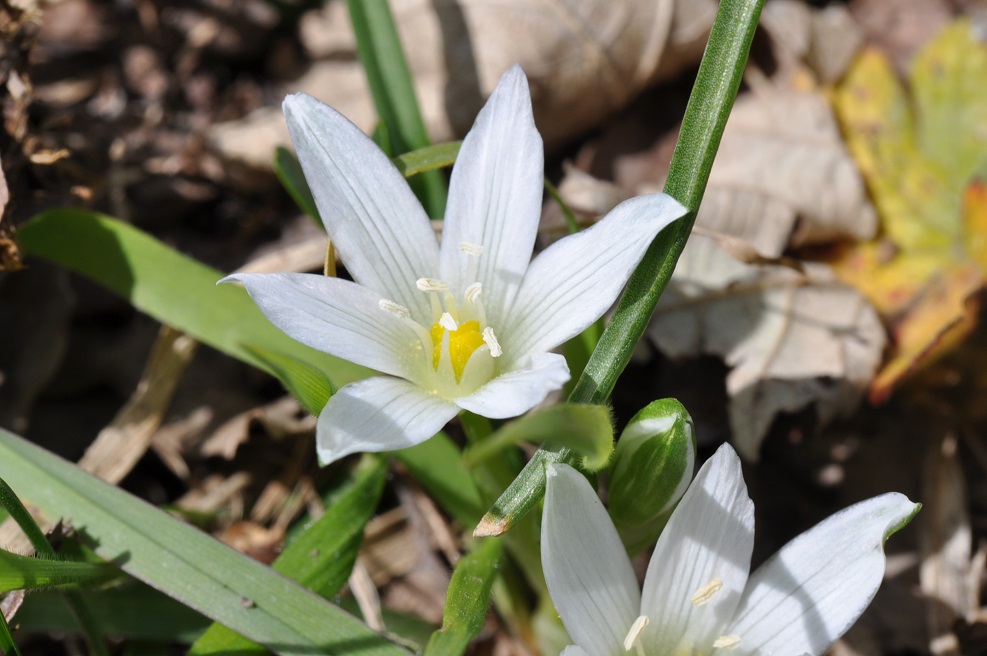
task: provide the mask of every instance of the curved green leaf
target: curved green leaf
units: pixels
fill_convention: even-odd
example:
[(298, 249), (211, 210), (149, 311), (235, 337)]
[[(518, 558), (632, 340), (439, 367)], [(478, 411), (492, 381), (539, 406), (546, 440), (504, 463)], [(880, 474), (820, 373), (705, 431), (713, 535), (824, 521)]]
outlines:
[[(234, 285), (216, 285), (223, 274), (181, 254), (132, 226), (99, 213), (77, 209), (63, 208), (40, 213), (19, 228), (18, 237), (26, 253), (45, 258), (83, 275), (119, 294), (140, 310), (204, 343), (284, 380), (287, 388), (300, 395), (316, 389), (310, 381), (328, 376), (337, 387), (368, 375), (368, 370), (308, 347), (288, 337), (267, 320), (241, 287)], [(319, 412), (329, 397), (318, 393), (298, 398), (308, 410)]]
[(477, 543), (471, 553), (460, 560), (455, 569), (449, 585), (444, 610), (442, 627), (431, 636), (424, 652), (425, 656), (460, 656), (465, 652), (469, 644), (479, 633), (483, 626), (490, 603), (491, 588), (496, 577), (502, 547), (500, 540), (493, 538), (483, 540)]
[(387, 641), (342, 610), (272, 570), (160, 510), (88, 474), (72, 464), (0, 428), (0, 475), (26, 500), (50, 517), (70, 519), (77, 532), (93, 543), (96, 554), (119, 565), (124, 570), (196, 610), (278, 653), (304, 656), (319, 653), (371, 656), (399, 656), (408, 652)]

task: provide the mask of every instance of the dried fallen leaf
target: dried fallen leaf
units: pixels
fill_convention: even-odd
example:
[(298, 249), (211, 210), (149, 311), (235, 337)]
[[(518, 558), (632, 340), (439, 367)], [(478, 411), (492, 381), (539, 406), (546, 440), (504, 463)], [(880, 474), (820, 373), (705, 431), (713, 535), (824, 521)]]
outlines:
[[(858, 171), (843, 143), (829, 106), (820, 94), (766, 89), (739, 100), (728, 123), (696, 224), (696, 229), (659, 304), (649, 335), (662, 351), (675, 358), (712, 354), (720, 356), (733, 368), (727, 379), (731, 425), (738, 450), (747, 458), (756, 459), (761, 441), (777, 415), (815, 405), (820, 425), (853, 410), (878, 367), (885, 341), (884, 330), (876, 314), (860, 293), (837, 282), (825, 266), (804, 267), (784, 254), (787, 247), (841, 238), (857, 239), (873, 237), (877, 220)], [(621, 195), (575, 171), (560, 184), (560, 195), (583, 212), (604, 213)]]
[(960, 20), (944, 30), (918, 54), (911, 68), (908, 93), (899, 81), (889, 61), (877, 50), (867, 50), (859, 57), (836, 95), (835, 105), (847, 136), (848, 144), (864, 174), (881, 216), (884, 235), (881, 241), (863, 244), (842, 253), (834, 265), (839, 276), (862, 291), (892, 325), (895, 351), (870, 388), (871, 399), (883, 400), (906, 374), (952, 347), (967, 335), (975, 323), (978, 292), (987, 274), (987, 194), (983, 181), (987, 169), (987, 49), (968, 22)]
[[(636, 94), (659, 79), (666, 79), (699, 60), (718, 3), (711, 0), (630, 0), (616, 4), (607, 0), (524, 0), (437, 2), (422, 0), (395, 0), (391, 5), (428, 131), (435, 142), (463, 136), (502, 73), (516, 62), (524, 68), (531, 84), (535, 114), (543, 137), (550, 148), (598, 124), (602, 119), (627, 104)], [(314, 59), (321, 58), (289, 90), (304, 91), (322, 99), (369, 133), (377, 122), (364, 74), (355, 57), (355, 42), (344, 3), (327, 3), (325, 8), (307, 13), (300, 25), (302, 41)], [(226, 159), (263, 169), (269, 168), (273, 147), (288, 144), (287, 131), (279, 110), (265, 107), (239, 121), (219, 125), (209, 130), (208, 141)]]
[(778, 412), (795, 412), (814, 404), (821, 425), (853, 410), (879, 363), (885, 334), (876, 313), (858, 292), (836, 282), (825, 268), (809, 266), (805, 276), (784, 268), (746, 265), (734, 261), (713, 242), (697, 236), (688, 244), (671, 283), (660, 302), (647, 335), (670, 357), (690, 357), (706, 353), (720, 355), (732, 369), (725, 382), (730, 399), (729, 415), (735, 445), (743, 456), (756, 461), (760, 445)]

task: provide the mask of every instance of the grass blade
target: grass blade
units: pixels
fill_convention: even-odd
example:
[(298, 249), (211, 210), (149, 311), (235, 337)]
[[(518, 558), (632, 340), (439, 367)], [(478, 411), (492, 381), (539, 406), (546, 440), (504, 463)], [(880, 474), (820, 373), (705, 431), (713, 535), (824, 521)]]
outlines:
[(337, 387), (369, 374), (366, 369), (310, 348), (290, 338), (272, 325), (242, 289), (235, 285), (215, 285), (223, 274), (179, 253), (138, 229), (110, 217), (86, 210), (63, 208), (40, 213), (19, 228), (18, 235), (25, 252), (55, 262), (87, 277), (119, 294), (136, 307), (158, 320), (179, 329), (200, 341), (282, 379), (308, 410), (318, 413), (327, 401), (318, 391), (329, 386), (312, 384), (312, 380), (325, 380), (327, 374)]
[[(389, 154), (403, 153), (430, 145), (400, 40), (388, 3), (384, 0), (348, 0), (348, 7), (357, 42), (357, 51), (366, 73), (376, 109), (385, 129), (385, 133), (390, 144)], [(430, 217), (441, 218), (444, 213), (447, 192), (444, 177), (438, 171), (427, 171), (413, 181), (412, 186)]]
[[(378, 504), (386, 477), (386, 465), (377, 456), (365, 455), (352, 483), (338, 495), (338, 501), (329, 508), (325, 514), (295, 540), (289, 544), (273, 564), (274, 570), (292, 578), (324, 597), (334, 595), (346, 581), (352, 569), (362, 540), (364, 527), (372, 516)], [(189, 655), (220, 654), (264, 654), (268, 650), (219, 624), (215, 624), (190, 648)]]
[(425, 656), (459, 656), (465, 652), (470, 642), (478, 635), (484, 624), (490, 601), (491, 588), (498, 572), (498, 565), (502, 547), (499, 539), (487, 539), (476, 543), (471, 553), (460, 560), (455, 569), (449, 586), (445, 604), (442, 627), (431, 636), (424, 652)]
[(315, 653), (399, 656), (408, 652), (388, 642), (348, 614), (276, 572), (152, 506), (93, 477), (69, 463), (15, 435), (0, 429), (0, 474), (32, 504), (50, 517), (67, 517), (79, 533), (91, 541), (98, 556), (117, 563), (124, 570), (214, 620), (224, 624), (277, 653), (304, 656)]

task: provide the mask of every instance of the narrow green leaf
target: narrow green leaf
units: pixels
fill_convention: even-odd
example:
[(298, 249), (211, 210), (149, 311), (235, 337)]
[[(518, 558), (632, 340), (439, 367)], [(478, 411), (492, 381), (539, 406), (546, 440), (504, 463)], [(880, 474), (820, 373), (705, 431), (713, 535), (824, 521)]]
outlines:
[(317, 223), (319, 227), (324, 227), (310, 188), (306, 181), (300, 163), (293, 153), (279, 145), (275, 150), (274, 165), (274, 170), (279, 180), (300, 209)]
[(54, 560), (59, 558), (39, 526), (9, 485), (0, 476), (0, 503), (3, 507), (15, 521), (28, 538), (36, 553), (45, 558)]
[[(154, 318), (185, 332), (200, 341), (284, 380), (287, 388), (300, 395), (310, 388), (307, 382), (329, 374), (336, 387), (369, 374), (366, 369), (310, 348), (288, 337), (267, 320), (241, 287), (232, 284), (216, 285), (223, 274), (177, 252), (136, 228), (107, 216), (85, 210), (64, 208), (38, 214), (19, 228), (18, 235), (25, 252), (53, 261), (90, 278), (120, 295)], [(327, 398), (299, 398), (307, 408), (321, 410)], [(272, 357), (275, 353), (283, 356), (274, 363)]]
[[(142, 583), (131, 580), (125, 584), (105, 590), (77, 592), (80, 602), (89, 608), (95, 620), (106, 635), (136, 640), (191, 643), (212, 623), (204, 616)], [(52, 591), (38, 591), (27, 596), (17, 615), (19, 630), (25, 633), (77, 633), (79, 629), (60, 593)]]
[(102, 584), (119, 575), (119, 570), (111, 565), (102, 563), (74, 562), (24, 556), (0, 549), (0, 592), (22, 589), (31, 590), (42, 588), (65, 588), (85, 586), (91, 587)]
[(388, 642), (353, 617), (272, 570), (144, 502), (85, 473), (77, 467), (0, 428), (0, 474), (33, 505), (48, 516), (68, 518), (79, 533), (92, 541), (96, 555), (119, 564), (122, 569), (191, 607), (276, 652), (301, 656), (316, 653), (359, 653), (364, 656), (397, 656), (408, 652)]
[(470, 446), (464, 454), (464, 463), (470, 466), (487, 459), (505, 448), (525, 441), (533, 443), (551, 443), (559, 447), (564, 447), (583, 456), (583, 467), (589, 471), (595, 471), (605, 466), (613, 450), (613, 427), (608, 407), (599, 405), (583, 404), (561, 404), (530, 413), (506, 424), (487, 438)]
[(491, 588), (498, 572), (499, 560), (502, 548), (500, 540), (493, 538), (479, 541), (474, 547), (471, 553), (460, 560), (456, 567), (450, 582), (446, 599), (442, 627), (432, 635), (425, 649), (425, 656), (460, 656), (465, 652), (469, 644), (479, 633), (483, 626), (490, 603)]
[[(390, 154), (402, 153), (430, 145), (396, 27), (387, 1), (348, 0), (347, 4), (357, 42), (357, 51), (366, 73), (375, 105), (391, 145)], [(443, 176), (438, 171), (429, 171), (414, 180), (412, 185), (431, 218), (443, 217), (447, 192)]]
[(406, 179), (424, 172), (452, 166), (457, 158), (462, 142), (456, 141), (423, 147), (397, 156), (391, 159)]
[[(665, 191), (689, 208), (689, 214), (658, 235), (631, 277), (614, 314), (568, 400), (574, 403), (605, 404), (650, 319), (659, 298), (666, 286), (692, 229), (721, 137), (741, 80), (764, 0), (722, 0), (684, 117), (678, 141), (673, 155)], [(521, 473), (487, 513), (474, 531), (474, 535), (501, 535), (543, 498), (545, 489), (545, 465), (554, 462), (574, 462), (573, 453), (565, 448), (553, 449), (542, 447), (532, 458)]]
[(0, 612), (0, 654), (7, 655), (12, 654), (16, 656), (21, 656), (21, 652), (14, 641), (9, 627), (5, 618), (2, 612)]
[[(386, 466), (383, 460), (375, 456), (365, 454), (352, 482), (333, 505), (311, 526), (295, 540), (289, 544), (273, 564), (273, 568), (324, 597), (335, 595), (346, 581), (353, 567), (362, 540), (364, 528), (376, 509), (386, 480)], [(188, 654), (264, 654), (267, 650), (220, 624), (214, 624), (192, 647)]]
[(464, 525), (472, 525), (482, 516), (484, 505), (482, 496), (470, 473), (463, 464), (460, 450), (445, 433), (441, 432), (425, 442), (415, 446), (391, 453), (390, 455), (404, 464), (415, 478), (444, 509)]

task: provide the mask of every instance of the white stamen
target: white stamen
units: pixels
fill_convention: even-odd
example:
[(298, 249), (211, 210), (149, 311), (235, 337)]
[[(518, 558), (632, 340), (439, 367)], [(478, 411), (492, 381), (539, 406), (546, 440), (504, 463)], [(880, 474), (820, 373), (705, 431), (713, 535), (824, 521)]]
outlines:
[(739, 645), (741, 641), (740, 636), (734, 635), (726, 635), (720, 637), (713, 642), (713, 647), (717, 649), (732, 649)]
[(480, 295), (482, 286), (480, 282), (475, 282), (467, 287), (464, 293), (465, 299), (470, 303), (474, 303)]
[(432, 278), (420, 278), (415, 282), (418, 289), (425, 292), (441, 292), (449, 290), (448, 285), (440, 280)]
[(459, 245), (459, 250), (464, 253), (471, 256), (478, 257), (483, 254), (483, 246), (478, 244), (463, 241)]
[(495, 358), (501, 356), (503, 352), (501, 347), (496, 337), (492, 328), (488, 326), (489, 327), (484, 328), (481, 334), (484, 342), (487, 344), (490, 350), (490, 355)]
[(718, 578), (713, 578), (706, 584), (698, 589), (692, 596), (690, 600), (692, 604), (698, 607), (703, 605), (710, 601), (723, 587), (723, 581)]
[(449, 331), (456, 331), (459, 327), (452, 315), (447, 312), (443, 312), (438, 322), (438, 324), (444, 328)]
[(408, 308), (395, 302), (383, 298), (378, 301), (378, 305), (381, 310), (388, 312), (400, 318), (405, 319), (410, 318), (410, 312)]
[(623, 644), (625, 651), (629, 652), (636, 647), (637, 653), (643, 655), (643, 649), (639, 639), (644, 630), (649, 623), (649, 618), (643, 614), (636, 619), (630, 628), (627, 635), (624, 639)]

